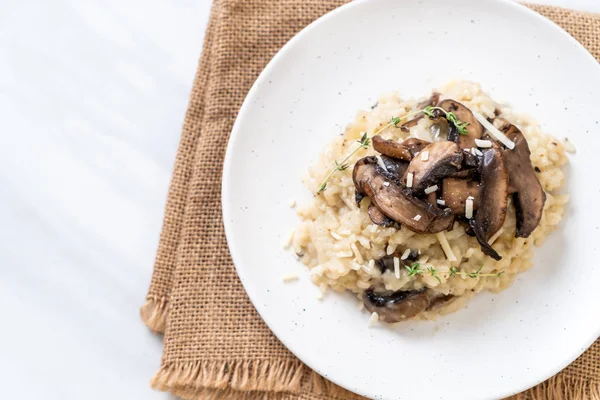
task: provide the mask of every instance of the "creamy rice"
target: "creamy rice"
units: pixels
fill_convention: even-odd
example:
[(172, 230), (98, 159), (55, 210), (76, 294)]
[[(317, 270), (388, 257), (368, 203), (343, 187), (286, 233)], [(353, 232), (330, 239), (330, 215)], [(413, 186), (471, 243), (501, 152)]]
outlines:
[[(547, 196), (541, 221), (529, 238), (515, 238), (516, 222), (515, 211), (510, 202), (504, 225), (492, 245), (502, 258), (499, 262), (483, 254), (476, 239), (467, 235), (464, 226), (455, 221), (453, 228), (444, 233), (458, 261), (450, 262), (442, 249), (436, 234), (417, 234), (404, 227), (400, 229), (386, 228), (373, 224), (366, 212), (370, 201), (366, 198), (358, 208), (355, 202), (355, 189), (352, 177), (352, 167), (357, 160), (365, 156), (378, 154), (371, 147), (357, 152), (349, 161), (350, 166), (347, 170), (335, 173), (328, 182), (327, 189), (307, 204), (298, 207), (297, 213), (301, 221), (292, 238), (291, 245), (302, 261), (309, 268), (312, 281), (325, 293), (329, 288), (338, 291), (350, 290), (360, 296), (367, 288), (374, 287), (389, 290), (414, 290), (426, 287), (437, 293), (455, 295), (457, 299), (442, 307), (422, 313), (417, 317), (431, 319), (459, 308), (475, 293), (483, 290), (500, 291), (508, 287), (519, 272), (530, 269), (534, 245), (538, 247), (560, 222), (568, 196), (556, 194), (565, 181), (560, 167), (567, 162), (564, 143), (543, 132), (532, 119), (516, 114), (508, 107), (495, 103), (475, 82), (453, 82), (438, 90), (442, 98), (453, 98), (486, 117), (494, 117), (494, 109), (500, 109), (503, 118), (520, 128), (529, 145), (532, 165), (539, 169), (538, 177)], [(309, 168), (304, 184), (315, 194), (336, 160), (344, 159), (355, 147), (362, 134), (367, 131), (369, 136), (393, 117), (401, 116), (416, 108), (417, 100), (402, 100), (396, 93), (381, 96), (374, 110), (360, 111), (341, 137), (337, 136), (324, 150), (316, 164)], [(438, 278), (426, 273), (409, 278), (406, 269), (381, 272), (373, 262), (399, 249), (403, 251), (408, 248), (421, 250), (420, 261), (423, 271), (432, 265), (438, 272)], [(412, 137), (433, 141), (428, 129), (432, 122), (426, 117), (406, 133), (392, 126), (379, 134), (386, 139), (402, 140)], [(468, 278), (465, 273), (477, 271), (482, 266), (481, 273), (504, 272), (501, 276)], [(465, 272), (449, 278), (451, 266)]]

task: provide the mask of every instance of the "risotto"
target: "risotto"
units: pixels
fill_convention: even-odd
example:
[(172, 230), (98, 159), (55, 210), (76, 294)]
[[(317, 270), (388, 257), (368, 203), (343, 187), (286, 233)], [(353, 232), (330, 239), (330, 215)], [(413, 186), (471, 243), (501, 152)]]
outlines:
[(372, 312), (372, 318), (388, 322), (397, 322), (411, 318), (431, 319), (458, 309), (474, 294), (483, 290), (498, 292), (508, 287), (519, 273), (531, 267), (534, 246), (539, 246), (560, 222), (568, 196), (556, 194), (565, 181), (561, 168), (567, 161), (565, 151), (570, 145), (542, 132), (535, 122), (492, 100), (475, 82), (452, 82), (438, 90), (428, 99), (404, 100), (393, 94), (382, 96), (371, 110), (358, 112), (354, 121), (324, 149), (317, 162), (310, 167), (304, 183), (315, 195), (311, 202), (298, 208), (299, 223), (291, 242), (294, 251), (309, 270), (312, 281), (324, 293), (331, 289), (339, 292), (349, 290), (357, 295), (360, 307)]

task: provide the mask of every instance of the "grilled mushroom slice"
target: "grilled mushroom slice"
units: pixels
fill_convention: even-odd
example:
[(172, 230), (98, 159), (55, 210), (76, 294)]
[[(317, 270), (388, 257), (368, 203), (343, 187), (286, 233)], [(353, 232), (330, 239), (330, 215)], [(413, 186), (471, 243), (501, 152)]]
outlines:
[(480, 187), (478, 182), (472, 180), (468, 180), (452, 178), (444, 178), (442, 185), (442, 198), (445, 202), (445, 206), (450, 208), (454, 214), (465, 215), (466, 201), (469, 196), (473, 197), (473, 208), (475, 212), (478, 206), (480, 191)]
[(420, 152), (427, 146), (432, 143), (421, 139), (415, 138), (408, 138), (402, 142), (402, 145), (407, 148), (408, 148), (414, 158), (419, 152)]
[(405, 161), (384, 155), (382, 155), (381, 158), (386, 168), (386, 172), (395, 179), (400, 180), (403, 176), (405, 172), (408, 167), (409, 163)]
[(428, 158), (424, 161), (422, 157), (415, 157), (410, 163), (406, 171), (402, 183), (407, 184), (407, 177), (409, 173), (413, 173), (412, 182), (412, 188), (415, 192), (419, 193), (429, 186), (434, 184), (441, 179), (458, 171), (461, 167), (463, 159), (463, 153), (455, 142), (447, 141), (431, 143), (420, 151), (423, 152), (428, 152)]
[(453, 112), (460, 121), (468, 123), (466, 127), (466, 135), (459, 134), (454, 128), (453, 124), (450, 124), (450, 132), (448, 139), (456, 142), (461, 149), (469, 149), (475, 146), (474, 139), (480, 139), (483, 132), (483, 128), (479, 122), (475, 118), (470, 110), (462, 104), (452, 99), (447, 99), (440, 102), (437, 106), (448, 112)]
[(368, 289), (363, 294), (363, 300), (366, 309), (370, 312), (377, 312), (380, 321), (391, 323), (402, 321), (413, 317), (421, 312), (426, 310), (430, 302), (426, 289), (407, 291), (389, 291), (377, 292), (372, 289)]
[(380, 153), (385, 155), (403, 160), (408, 161), (412, 160), (413, 156), (408, 148), (396, 141), (392, 140), (385, 139), (378, 135), (377, 135), (372, 138), (372, 144), (374, 149)]
[(413, 196), (411, 190), (404, 187), (394, 180), (390, 179), (388, 174), (379, 167), (376, 157), (364, 157), (355, 164), (353, 172), (353, 178), (356, 189), (356, 199), (360, 200), (366, 195), (386, 215), (395, 221), (418, 233), (434, 233), (449, 229), (454, 219), (450, 212), (441, 210), (428, 203)]
[(530, 160), (530, 151), (526, 140), (521, 131), (514, 125), (507, 123), (501, 129), (506, 136), (515, 143), (515, 147), (511, 150), (505, 150), (504, 155), (509, 175), (509, 192), (513, 193), (513, 203), (515, 207), (517, 223), (516, 237), (528, 237), (538, 225), (542, 216), (546, 195), (537, 177)]
[(371, 203), (368, 208), (368, 214), (372, 222), (377, 225), (385, 227), (398, 227), (398, 223), (393, 220), (385, 215), (374, 203)]
[(480, 199), (478, 203), (478, 209), (474, 218), (469, 221), (470, 226), (473, 230), (483, 252), (496, 260), (500, 260), (501, 258), (488, 242), (489, 238), (495, 234), (501, 227), (505, 220), (507, 205), (509, 172), (507, 170), (502, 150), (498, 144), (494, 143), (492, 147), (484, 151), (480, 167), (481, 183), (481, 188)]

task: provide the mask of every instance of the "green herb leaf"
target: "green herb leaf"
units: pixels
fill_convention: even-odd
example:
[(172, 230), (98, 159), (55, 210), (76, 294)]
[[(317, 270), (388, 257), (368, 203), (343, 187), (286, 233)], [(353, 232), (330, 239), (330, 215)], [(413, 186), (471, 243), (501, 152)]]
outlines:
[(320, 186), (317, 192), (317, 195), (324, 191), (325, 190), (327, 186), (327, 182), (323, 182)]
[(437, 279), (440, 284), (441, 282), (441, 280), (439, 276), (438, 275), (438, 271), (432, 266), (431, 266), (427, 268), (427, 270), (430, 274), (432, 276)]
[(418, 263), (413, 263), (413, 264), (409, 266), (405, 266), (405, 267), (408, 271), (408, 277), (411, 277), (420, 274), (424, 273), (423, 272), (420, 268), (420, 264), (417, 262)]
[(423, 111), (424, 114), (429, 117), (434, 117), (434, 113), (432, 112), (437, 108), (432, 106), (428, 106), (424, 108)]
[(390, 124), (394, 124), (392, 125), (396, 126), (401, 122), (402, 118), (398, 117), (392, 117), (390, 120)]
[(449, 271), (450, 274), (449, 275), (450, 277), (454, 277), (457, 273), (458, 271), (456, 267), (452, 266)]

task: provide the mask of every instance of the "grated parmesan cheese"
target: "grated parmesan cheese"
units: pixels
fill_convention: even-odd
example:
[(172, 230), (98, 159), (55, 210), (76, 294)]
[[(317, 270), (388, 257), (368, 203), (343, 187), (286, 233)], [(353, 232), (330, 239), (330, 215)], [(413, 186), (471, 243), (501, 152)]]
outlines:
[(298, 275), (294, 273), (289, 273), (291, 274), (284, 275), (283, 278), (283, 282), (288, 283), (294, 281), (295, 281), (298, 279)]
[(374, 312), (370, 315), (372, 316), (369, 319), (369, 327), (373, 327), (374, 326), (378, 323), (379, 319), (378, 313)]
[(488, 121), (485, 117), (478, 113), (472, 110), (473, 115), (483, 126), (487, 130), (491, 136), (503, 144), (509, 149), (514, 149), (515, 143), (509, 139), (506, 135)]
[(297, 204), (295, 199), (290, 199), (288, 202), (288, 204), (290, 208), (294, 208), (296, 205)]
[(286, 249), (291, 246), (292, 240), (295, 232), (293, 229), (290, 233), (283, 238), (281, 243), (283, 248)]
[(475, 147), (472, 147), (471, 150), (471, 154), (475, 156), (483, 156), (483, 154), (480, 150)]
[(471, 196), (470, 196), (466, 199), (465, 206), (465, 216), (467, 219), (471, 219), (473, 216), (473, 202), (474, 198)]
[(496, 241), (503, 232), (503, 228), (501, 228), (489, 239), (488, 243), (491, 245)]
[(434, 192), (438, 190), (438, 186), (436, 185), (432, 185), (434, 186), (427, 187), (424, 191), (425, 194), (429, 194)]
[(436, 235), (441, 246), (446, 256), (449, 261), (457, 261), (457, 259), (453, 252), (447, 239), (443, 231), (441, 232), (436, 233)]
[(563, 144), (566, 152), (567, 151), (569, 153), (574, 154), (576, 151), (575, 147), (571, 141), (567, 138), (565, 137), (563, 141)]
[(409, 188), (411, 188), (413, 184), (413, 178), (414, 174), (412, 173), (408, 173), (407, 176), (407, 181), (406, 186)]
[(380, 155), (376, 155), (377, 163), (384, 171), (387, 171), (387, 169), (383, 160)]
[(444, 206), (446, 205), (445, 200), (439, 199), (435, 201), (437, 202), (437, 204)]
[(417, 214), (413, 219), (413, 220), (418, 221), (422, 218), (420, 214)]
[(400, 279), (400, 261), (398, 257), (394, 257), (393, 259), (394, 267), (394, 272), (397, 279)]
[(387, 187), (391, 184), (390, 183), (386, 181), (382, 184)]
[(427, 161), (429, 157), (429, 151), (424, 151), (422, 152), (421, 153), (421, 160), (423, 161)]
[(480, 148), (489, 148), (492, 146), (492, 142), (489, 140), (474, 139), (475, 144)]
[(403, 253), (401, 257), (401, 260), (406, 260), (409, 256), (411, 252), (411, 250), (410, 249), (406, 249)]

